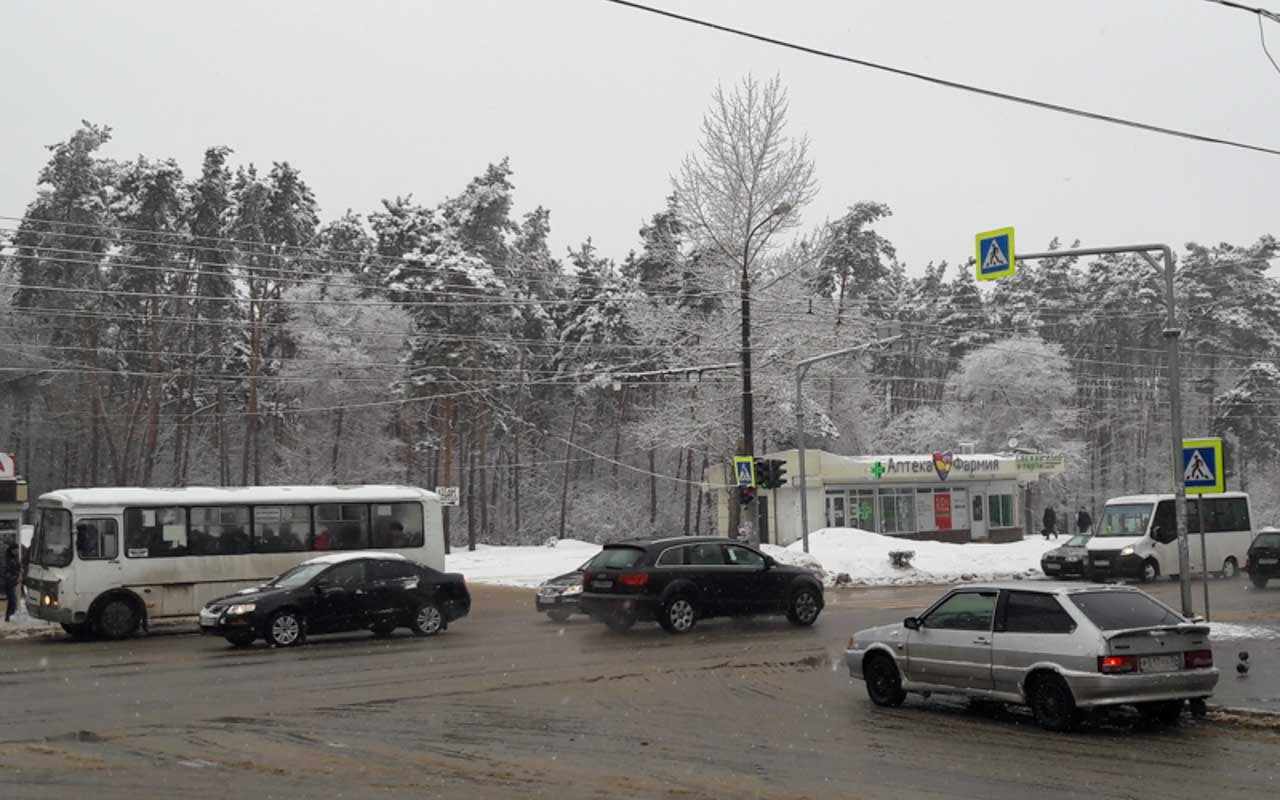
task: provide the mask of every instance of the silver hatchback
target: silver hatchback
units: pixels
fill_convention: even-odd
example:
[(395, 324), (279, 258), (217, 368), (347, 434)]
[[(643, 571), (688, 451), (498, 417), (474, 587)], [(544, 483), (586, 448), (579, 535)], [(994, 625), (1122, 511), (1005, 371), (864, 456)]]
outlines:
[(1206, 625), (1193, 623), (1146, 593), (1129, 586), (1025, 583), (962, 586), (951, 590), (920, 615), (896, 624), (859, 631), (850, 641), (845, 658), (852, 677), (864, 679), (871, 701), (882, 706), (899, 706), (909, 692), (957, 694), (980, 700), (1027, 705), (1042, 728), (1062, 731), (1074, 727), (1082, 710), (1131, 704), (1151, 719), (1171, 724), (1178, 719), (1187, 700), (1201, 701), (1210, 695), (1218, 682)]

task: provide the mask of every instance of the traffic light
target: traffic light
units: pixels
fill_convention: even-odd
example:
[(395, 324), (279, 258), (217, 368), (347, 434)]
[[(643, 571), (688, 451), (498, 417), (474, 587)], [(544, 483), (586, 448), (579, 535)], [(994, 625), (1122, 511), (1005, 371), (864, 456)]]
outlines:
[(781, 460), (772, 460), (771, 477), (771, 488), (775, 489), (787, 484), (786, 475), (785, 461)]
[(786, 472), (785, 461), (777, 459), (756, 459), (757, 484), (760, 488), (769, 489), (776, 489), (787, 483), (785, 476)]
[(755, 487), (739, 487), (739, 501), (743, 506), (748, 505), (755, 499), (756, 491)]

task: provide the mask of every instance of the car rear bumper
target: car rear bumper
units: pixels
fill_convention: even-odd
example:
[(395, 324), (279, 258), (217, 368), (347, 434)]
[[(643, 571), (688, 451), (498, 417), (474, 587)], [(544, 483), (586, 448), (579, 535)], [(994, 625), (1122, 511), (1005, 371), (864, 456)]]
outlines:
[(1219, 671), (1214, 668), (1165, 673), (1130, 675), (1109, 675), (1081, 673), (1068, 673), (1065, 677), (1078, 707), (1091, 707), (1185, 699), (1203, 698), (1211, 695), (1219, 679)]
[(595, 618), (604, 618), (619, 614), (630, 614), (638, 617), (651, 616), (656, 613), (656, 601), (652, 598), (640, 595), (617, 595), (585, 593), (579, 596), (578, 605), (579, 610)]

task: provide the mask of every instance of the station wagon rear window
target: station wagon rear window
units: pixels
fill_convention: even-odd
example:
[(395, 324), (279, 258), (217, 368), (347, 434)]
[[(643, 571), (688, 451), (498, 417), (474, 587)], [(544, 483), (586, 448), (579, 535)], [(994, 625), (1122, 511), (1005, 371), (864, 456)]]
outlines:
[(1134, 591), (1107, 591), (1095, 592), (1071, 593), (1068, 598), (1100, 629), (1105, 631), (1183, 623), (1183, 619), (1169, 609), (1143, 593)]
[(640, 548), (630, 547), (607, 547), (590, 562), (589, 568), (593, 570), (610, 569), (627, 569), (638, 565), (644, 559), (646, 551)]
[(1259, 535), (1253, 545), (1257, 547), (1280, 548), (1280, 533), (1268, 533)]

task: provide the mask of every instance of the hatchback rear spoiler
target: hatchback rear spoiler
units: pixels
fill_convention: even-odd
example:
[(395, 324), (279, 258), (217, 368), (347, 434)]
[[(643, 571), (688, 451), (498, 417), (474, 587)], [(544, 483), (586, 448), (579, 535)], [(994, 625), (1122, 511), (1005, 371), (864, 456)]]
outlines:
[(1183, 623), (1179, 624), (1169, 625), (1148, 626), (1108, 631), (1104, 631), (1104, 639), (1109, 640), (1120, 637), (1145, 634), (1157, 635), (1161, 633), (1176, 633), (1210, 635), (1210, 629), (1208, 625), (1193, 623)]

